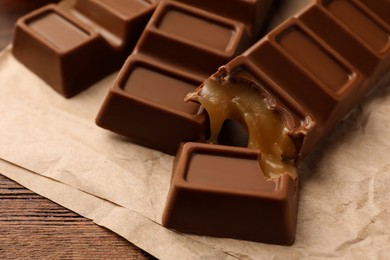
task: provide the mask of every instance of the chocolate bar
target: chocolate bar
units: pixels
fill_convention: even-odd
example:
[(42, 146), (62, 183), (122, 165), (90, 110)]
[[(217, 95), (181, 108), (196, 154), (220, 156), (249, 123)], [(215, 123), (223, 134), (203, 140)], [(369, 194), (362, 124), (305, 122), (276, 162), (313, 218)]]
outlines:
[[(184, 98), (188, 92), (192, 92), (210, 75), (222, 65), (231, 60), (251, 45), (253, 38), (245, 24), (189, 5), (172, 1), (163, 1), (157, 7), (134, 49), (133, 54), (129, 56), (116, 81), (109, 91), (96, 119), (96, 123), (101, 127), (122, 135), (134, 142), (172, 155), (176, 153), (181, 141), (206, 141), (207, 118), (205, 113), (201, 111), (199, 105), (190, 107), (184, 103)], [(197, 5), (209, 10), (214, 10), (215, 5), (200, 1)], [(138, 76), (136, 81), (132, 79), (141, 69), (149, 72), (142, 76)], [(252, 6), (258, 8), (265, 3), (261, 1), (250, 1)], [(243, 5), (243, 1), (232, 1), (239, 6)], [(153, 132), (157, 124), (159, 129), (158, 133)], [(249, 13), (253, 15), (252, 8), (247, 8)], [(252, 17), (254, 22), (258, 20)]]
[[(379, 1), (374, 4), (368, 1), (346, 0), (320, 0), (277, 27), (244, 53), (223, 66), (200, 86), (196, 91), (187, 95), (186, 99), (201, 104), (208, 114), (210, 129), (210, 143), (183, 143), (176, 156), (170, 188), (162, 219), (164, 226), (183, 232), (285, 245), (293, 244), (295, 235), (300, 161), (316, 147), (338, 121), (342, 119), (375, 85), (390, 69), (390, 31), (388, 21), (381, 10), (389, 10), (389, 2)], [(227, 120), (232, 120), (242, 125), (248, 134), (246, 147), (227, 146), (223, 143), (225, 138), (219, 138), (224, 134)]]
[[(70, 10), (62, 10), (56, 5), (48, 5), (21, 18), (16, 24), (13, 53), (15, 57), (52, 87), (57, 92), (67, 98), (74, 96), (108, 74), (117, 70), (122, 66), (127, 57), (131, 54), (152, 14), (158, 5), (164, 5), (165, 1), (153, 0), (76, 0), (74, 4)], [(250, 46), (243, 41), (253, 41), (257, 38), (271, 4), (272, 0), (252, 1), (242, 1), (232, 0), (222, 8), (213, 1), (193, 1), (181, 0), (188, 5), (193, 5), (204, 9), (190, 10), (195, 16), (182, 15), (182, 12), (168, 12), (168, 16), (164, 21), (171, 22), (185, 18), (188, 25), (199, 29), (196, 30), (182, 30), (182, 32), (198, 32), (197, 37), (203, 38), (201, 44), (213, 44), (209, 40), (218, 37), (226, 37), (226, 44), (235, 44), (230, 41), (232, 25), (236, 29), (238, 23), (241, 28), (237, 32), (245, 31), (245, 37), (237, 36), (242, 38), (239, 48), (235, 49), (236, 46), (224, 46), (229, 50), (241, 52)], [(209, 76), (216, 67), (227, 62), (224, 56), (228, 50), (222, 50), (218, 55), (214, 49), (208, 51), (217, 55), (210, 64), (203, 61), (209, 58), (203, 45), (197, 54), (192, 53), (203, 64), (197, 68), (209, 67), (203, 73), (203, 79)], [(168, 55), (168, 57), (179, 59), (187, 59), (187, 49), (178, 48), (175, 55)], [(205, 29), (210, 33), (220, 33), (211, 36), (200, 35), (202, 22), (206, 24), (210, 21), (215, 22), (214, 27), (207, 25)], [(150, 29), (151, 37), (155, 37), (159, 35), (153, 34)], [(170, 53), (162, 49), (160, 53)], [(172, 44), (181, 45), (171, 40)], [(233, 10), (243, 10), (238, 13)], [(157, 31), (166, 33), (163, 29)], [(147, 44), (154, 44), (148, 40)], [(167, 26), (166, 22), (161, 26)], [(164, 37), (158, 40), (163, 41)]]

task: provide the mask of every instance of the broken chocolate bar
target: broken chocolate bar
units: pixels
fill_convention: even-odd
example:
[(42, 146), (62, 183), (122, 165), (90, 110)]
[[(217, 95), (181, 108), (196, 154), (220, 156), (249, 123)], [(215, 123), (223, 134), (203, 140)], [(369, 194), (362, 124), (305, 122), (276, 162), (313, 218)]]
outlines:
[[(187, 95), (188, 100), (201, 104), (208, 114), (210, 125), (210, 144), (191, 143), (183, 144), (175, 159), (170, 189), (162, 219), (165, 226), (182, 232), (287, 245), (293, 243), (296, 229), (296, 202), (298, 189), (300, 161), (313, 150), (338, 121), (342, 119), (375, 85), (390, 70), (390, 29), (382, 12), (376, 13), (378, 6), (363, 0), (320, 0), (279, 26), (240, 56), (223, 66), (194, 92)], [(224, 131), (224, 122), (234, 120), (248, 132), (246, 148), (221, 145), (221, 136)], [(380, 2), (383, 9), (389, 9), (390, 3)]]

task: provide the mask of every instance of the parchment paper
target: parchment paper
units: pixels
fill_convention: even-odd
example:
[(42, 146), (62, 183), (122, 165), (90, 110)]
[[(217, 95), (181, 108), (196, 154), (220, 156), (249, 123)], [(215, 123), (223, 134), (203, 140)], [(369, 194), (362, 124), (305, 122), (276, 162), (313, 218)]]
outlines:
[[(296, 243), (289, 247), (278, 246), (235, 240), (196, 236), (169, 231), (161, 226), (161, 215), (168, 190), (173, 157), (131, 143), (126, 139), (99, 128), (94, 123), (94, 119), (108, 88), (115, 78), (115, 74), (104, 79), (76, 97), (66, 100), (55, 93), (42, 81), (14, 59), (9, 48), (0, 54), (0, 156), (0, 172), (36, 192), (110, 229), (159, 258), (166, 259), (187, 259), (199, 258), (214, 259), (235, 258), (258, 259), (349, 258), (374, 259), (390, 257), (390, 202), (387, 190), (390, 183), (390, 164), (388, 159), (390, 150), (390, 93), (389, 84), (383, 84), (352, 113), (349, 118), (340, 124), (324, 143), (304, 161), (301, 171), (301, 186)], [(295, 10), (306, 1), (297, 1), (288, 8), (287, 1), (280, 17), (289, 17), (288, 10)]]

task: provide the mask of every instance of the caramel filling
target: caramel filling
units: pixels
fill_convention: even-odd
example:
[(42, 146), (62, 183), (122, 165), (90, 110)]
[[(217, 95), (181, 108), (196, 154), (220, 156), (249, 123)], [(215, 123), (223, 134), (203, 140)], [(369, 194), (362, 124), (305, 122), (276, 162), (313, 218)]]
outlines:
[(195, 93), (190, 93), (186, 99), (200, 103), (207, 112), (209, 116), (211, 134), (209, 142), (214, 143), (218, 143), (218, 136), (222, 128), (224, 122), (229, 119), (234, 120), (243, 125), (246, 129), (248, 133), (248, 148), (260, 149), (259, 164), (266, 178), (277, 178), (286, 173), (295, 178), (297, 175), (297, 170), (293, 160), (296, 153), (296, 146), (289, 135), (283, 119), (280, 113), (270, 107), (273, 102), (268, 98), (263, 96), (257, 91), (244, 83), (237, 83), (226, 80), (210, 79), (205, 81), (201, 89)]

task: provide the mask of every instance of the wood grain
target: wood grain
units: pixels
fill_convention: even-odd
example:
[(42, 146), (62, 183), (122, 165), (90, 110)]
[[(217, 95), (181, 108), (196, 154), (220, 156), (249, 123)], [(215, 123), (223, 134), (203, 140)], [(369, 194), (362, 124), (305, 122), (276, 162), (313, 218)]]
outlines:
[[(40, 196), (21, 186), (0, 174), (0, 259), (150, 259), (154, 258), (116, 234), (102, 227), (98, 226), (91, 221)], [(54, 0), (0, 0), (0, 50), (9, 44), (12, 40), (13, 26), (18, 17), (50, 2), (59, 2)]]
[(93, 223), (92, 221), (84, 218), (34, 193), (1, 175), (0, 176), (0, 259), (9, 259), (13, 258), (26, 259), (43, 259), (41, 258), (60, 259), (147, 259), (151, 257), (124, 239), (110, 231)]

